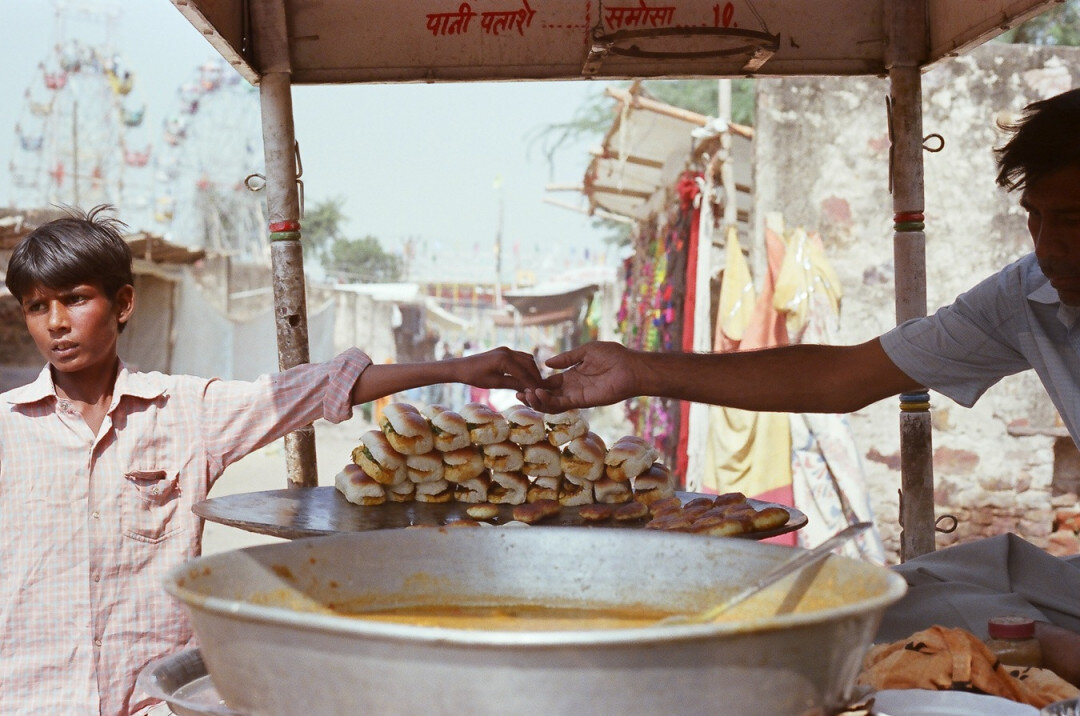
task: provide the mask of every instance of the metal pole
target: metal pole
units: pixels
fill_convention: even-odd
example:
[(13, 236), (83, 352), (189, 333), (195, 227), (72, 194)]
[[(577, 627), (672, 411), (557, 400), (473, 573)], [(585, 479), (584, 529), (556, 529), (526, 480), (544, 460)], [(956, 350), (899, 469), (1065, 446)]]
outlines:
[[(266, 193), (270, 233), (276, 330), (279, 369), (283, 370), (309, 361), (306, 296), (301, 243), (297, 156), (291, 100), (291, 80), (285, 10), (283, 3), (265, 1), (251, 4), (254, 43), (258, 69), (266, 176)], [(318, 483), (314, 428), (307, 426), (284, 436), (288, 487), (315, 487)]]
[[(890, 0), (886, 6), (889, 43), (886, 59), (890, 82), (889, 121), (891, 139), (890, 186), (893, 196), (894, 224), (895, 304), (897, 323), (926, 315), (926, 288), (922, 111), (920, 66), (927, 56), (928, 33), (926, 0)], [(901, 561), (935, 550), (934, 484), (931, 416), (928, 391), (924, 390), (900, 395), (901, 489), (900, 493)]]

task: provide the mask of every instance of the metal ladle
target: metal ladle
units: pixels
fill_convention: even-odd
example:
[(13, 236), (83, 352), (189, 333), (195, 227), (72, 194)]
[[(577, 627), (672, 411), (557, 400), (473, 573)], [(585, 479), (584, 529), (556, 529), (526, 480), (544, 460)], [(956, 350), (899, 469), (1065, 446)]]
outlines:
[(780, 564), (743, 589), (735, 593), (717, 604), (695, 614), (670, 616), (660, 621), (661, 624), (698, 624), (711, 622), (724, 612), (751, 597), (790, 574), (817, 563), (827, 557), (833, 550), (871, 527), (872, 522), (859, 522), (846, 527), (812, 549), (801, 552), (796, 556)]

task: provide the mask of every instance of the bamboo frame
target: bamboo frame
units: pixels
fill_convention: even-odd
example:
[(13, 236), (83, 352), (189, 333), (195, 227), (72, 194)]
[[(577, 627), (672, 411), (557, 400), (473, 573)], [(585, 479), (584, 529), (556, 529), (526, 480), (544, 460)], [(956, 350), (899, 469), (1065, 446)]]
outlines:
[[(299, 227), (300, 215), (295, 135), (292, 109), (288, 41), (285, 9), (281, 1), (267, 1), (251, 5), (256, 55), (261, 72), (259, 84), (266, 173), (268, 220), (272, 224), (287, 222)], [(300, 234), (297, 229), (289, 239), (271, 241), (271, 256), (279, 369), (284, 370), (310, 361), (309, 350), (305, 282)], [(318, 483), (314, 428), (309, 425), (284, 436), (288, 487), (315, 487)]]
[[(925, 232), (900, 230), (899, 214), (923, 216), (924, 202), (921, 67), (929, 47), (926, 0), (892, 0), (887, 6), (889, 50), (886, 60), (890, 81), (889, 124), (892, 145), (890, 155), (890, 187), (893, 193), (894, 219), (897, 225), (894, 234), (895, 300), (897, 324), (926, 314)], [(931, 416), (929, 409), (929, 394), (924, 391), (901, 395), (899, 417), (901, 464), (900, 514), (901, 534), (900, 557), (903, 561), (935, 550), (935, 542)]]

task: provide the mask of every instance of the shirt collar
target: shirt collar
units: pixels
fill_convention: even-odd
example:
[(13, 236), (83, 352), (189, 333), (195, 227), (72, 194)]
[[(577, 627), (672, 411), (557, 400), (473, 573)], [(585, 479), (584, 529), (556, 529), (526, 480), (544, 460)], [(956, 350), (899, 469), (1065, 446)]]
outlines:
[(1034, 302), (1049, 305), (1058, 305), (1056, 316), (1062, 325), (1069, 329), (1073, 328), (1080, 319), (1080, 307), (1070, 306), (1060, 302), (1060, 298), (1057, 292), (1043, 274), (1039, 271), (1038, 278), (1035, 282), (1035, 286), (1027, 295), (1028, 299)]
[[(112, 404), (110, 410), (118, 404), (120, 398), (125, 395), (147, 400), (161, 396), (166, 392), (167, 386), (163, 375), (159, 373), (143, 373), (129, 371), (123, 361), (120, 361), (120, 368), (114, 388)], [(34, 382), (11, 390), (7, 395), (7, 400), (13, 404), (29, 404), (41, 401), (51, 397), (56, 397), (56, 391), (49, 365), (45, 365)]]

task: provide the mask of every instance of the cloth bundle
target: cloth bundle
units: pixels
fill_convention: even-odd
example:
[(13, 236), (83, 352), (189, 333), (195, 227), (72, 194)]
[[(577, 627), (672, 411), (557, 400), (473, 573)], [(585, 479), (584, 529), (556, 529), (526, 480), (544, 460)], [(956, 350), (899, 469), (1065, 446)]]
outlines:
[(1080, 695), (1080, 690), (1047, 669), (1002, 665), (991, 650), (975, 635), (963, 629), (933, 626), (902, 640), (873, 647), (866, 656), (858, 682), (877, 690), (914, 688), (936, 690), (955, 690), (994, 695), (1040, 708), (1051, 703)]

